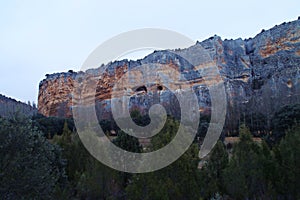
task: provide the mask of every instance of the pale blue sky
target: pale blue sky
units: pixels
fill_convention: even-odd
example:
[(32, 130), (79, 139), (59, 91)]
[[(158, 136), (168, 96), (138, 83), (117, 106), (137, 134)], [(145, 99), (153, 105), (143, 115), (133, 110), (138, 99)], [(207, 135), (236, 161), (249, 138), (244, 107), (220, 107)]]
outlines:
[(140, 28), (161, 28), (173, 30), (185, 35), (196, 41), (201, 41), (215, 34), (219, 35), (224, 39), (253, 37), (263, 29), (268, 29), (285, 21), (296, 20), (300, 14), (300, 0), (280, 1), (265, 1), (261, 0), (241, 1), (183, 1), (153, 0), (149, 1), (135, 0), (120, 1), (112, 0), (108, 1), (66, 0), (28, 0), (10, 1), (0, 0), (0, 94), (15, 98), (22, 101), (37, 101), (38, 87), (39, 81), (43, 79), (45, 74), (70, 70), (78, 70), (91, 51), (104, 41), (120, 33)]

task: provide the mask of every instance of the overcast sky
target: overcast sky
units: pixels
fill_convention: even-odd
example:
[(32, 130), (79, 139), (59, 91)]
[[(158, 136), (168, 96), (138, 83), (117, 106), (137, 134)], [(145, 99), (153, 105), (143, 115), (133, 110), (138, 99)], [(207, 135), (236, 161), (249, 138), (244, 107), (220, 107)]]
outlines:
[(216, 34), (225, 39), (247, 38), (253, 37), (263, 29), (268, 29), (282, 22), (296, 20), (300, 14), (300, 0), (280, 1), (266, 1), (262, 0), (240, 1), (183, 1), (153, 0), (149, 1), (137, 0), (117, 0), (97, 1), (77, 0), (73, 1), (65, 0), (50, 0), (46, 1), (38, 0), (21, 0), (17, 1), (11, 0), (6, 1), (2, 0), (0, 4), (0, 93), (22, 101), (37, 101), (38, 87), (39, 81), (43, 79), (45, 74), (71, 70), (79, 70), (85, 59), (99, 44), (120, 33), (140, 28), (161, 28), (176, 31), (196, 41), (201, 41)]

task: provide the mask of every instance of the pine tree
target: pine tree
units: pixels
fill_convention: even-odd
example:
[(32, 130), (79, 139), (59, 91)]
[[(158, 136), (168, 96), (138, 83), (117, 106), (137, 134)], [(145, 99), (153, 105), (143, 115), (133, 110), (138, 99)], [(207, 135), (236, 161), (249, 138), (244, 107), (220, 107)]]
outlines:
[(18, 116), (11, 120), (0, 119), (0, 196), (4, 199), (52, 199), (54, 194), (55, 188), (59, 187), (59, 188), (63, 187), (66, 182), (66, 177), (64, 168), (65, 162), (61, 155), (61, 150), (55, 145), (49, 143), (43, 135), (43, 133), (39, 132), (36, 128), (32, 128), (32, 124), (29, 119)]
[(266, 181), (264, 178), (263, 167), (263, 162), (261, 162), (260, 155), (262, 154), (261, 147), (254, 143), (250, 132), (248, 128), (243, 124), (240, 128), (240, 141), (234, 146), (232, 158), (231, 158), (228, 166), (224, 172), (224, 180), (226, 188), (227, 193), (232, 197), (236, 199), (245, 199), (249, 198), (251, 199), (260, 198), (265, 195), (266, 191)]
[[(144, 174), (138, 174), (133, 176), (129, 184), (126, 189), (128, 199), (195, 199), (199, 199), (200, 195), (200, 191), (194, 189), (199, 188), (199, 173), (197, 168), (198, 166), (199, 159), (198, 155), (199, 151), (197, 145), (192, 145), (180, 158), (170, 165), (162, 169), (157, 171)], [(179, 124), (176, 120), (171, 119), (167, 119), (165, 126), (161, 132), (154, 137), (151, 142), (151, 151), (157, 150), (169, 143), (177, 132)]]
[(223, 143), (219, 140), (212, 151), (208, 161), (201, 171), (201, 180), (202, 184), (201, 185), (202, 193), (205, 198), (209, 198), (214, 196), (216, 193), (223, 194), (225, 191), (223, 177), (223, 172), (226, 167), (227, 167), (228, 161), (228, 153), (227, 153)]
[(280, 183), (277, 188), (278, 192), (283, 195), (287, 199), (299, 199), (300, 197), (299, 184), (300, 186), (300, 145), (299, 147), (300, 141), (300, 125), (297, 123), (294, 127), (287, 131), (285, 138), (280, 142), (279, 148), (277, 152), (277, 158), (279, 165)]

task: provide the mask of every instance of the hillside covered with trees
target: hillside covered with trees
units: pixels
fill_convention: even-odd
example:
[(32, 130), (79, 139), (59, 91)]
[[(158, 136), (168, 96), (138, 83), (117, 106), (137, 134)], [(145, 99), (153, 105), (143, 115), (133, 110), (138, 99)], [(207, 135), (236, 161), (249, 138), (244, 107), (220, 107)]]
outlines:
[[(200, 160), (198, 156), (199, 144), (196, 140), (180, 159), (168, 166), (158, 171), (144, 174), (133, 174), (116, 171), (104, 165), (91, 156), (81, 143), (72, 119), (57, 118), (53, 117), (49, 118), (41, 115), (30, 117), (17, 114), (10, 118), (0, 118), (0, 196), (4, 199), (299, 199), (300, 164), (299, 160), (300, 148), (299, 104), (284, 107), (274, 116), (272, 129), (269, 133), (262, 136), (262, 142), (258, 143), (253, 140), (253, 133), (246, 122), (241, 125), (239, 131), (239, 141), (230, 147), (221, 140), (217, 143), (207, 158)], [(170, 116), (160, 133), (153, 137), (146, 151), (152, 151), (160, 148), (171, 141), (179, 126), (179, 122)], [(145, 151), (138, 139), (126, 134), (122, 130), (115, 129), (117, 135), (112, 137), (107, 130), (107, 134), (116, 145), (131, 152), (141, 152)], [(116, 128), (114, 122), (106, 121), (100, 121), (101, 126), (108, 130)], [(137, 113), (133, 113), (134, 121), (139, 124), (143, 124), (148, 120)]]

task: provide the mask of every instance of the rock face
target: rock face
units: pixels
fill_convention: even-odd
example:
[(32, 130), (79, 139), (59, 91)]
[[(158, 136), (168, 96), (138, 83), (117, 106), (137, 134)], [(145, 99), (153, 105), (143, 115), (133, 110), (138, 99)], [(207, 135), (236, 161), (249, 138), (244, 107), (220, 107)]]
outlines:
[(19, 114), (26, 116), (31, 116), (37, 113), (37, 109), (35, 105), (31, 106), (32, 105), (27, 104), (17, 101), (14, 99), (6, 97), (5, 96), (0, 94), (0, 117), (4, 117), (9, 118), (13, 117), (15, 113), (19, 112)]
[[(174, 93), (182, 91), (174, 83), (166, 87), (160, 78), (150, 82), (146, 80), (148, 72), (135, 71), (134, 68), (145, 64), (150, 66), (149, 71), (155, 72), (155, 67), (150, 67), (158, 64), (166, 67), (158, 73), (170, 73), (167, 68), (172, 68), (182, 74), (197, 95), (200, 113), (210, 113), (211, 101), (208, 87), (223, 79), (227, 96), (227, 111), (226, 126), (229, 131), (236, 130), (240, 120), (250, 117), (251, 121), (255, 121), (255, 116), (263, 116), (268, 127), (272, 116), (283, 105), (296, 103), (300, 102), (300, 20), (281, 24), (267, 31), (263, 31), (255, 37), (249, 39), (223, 40), (217, 35), (186, 49), (171, 51), (157, 51), (138, 61), (131, 61), (125, 60), (113, 62), (95, 69), (91, 69), (84, 72), (76, 72), (58, 73), (50, 75), (46, 75), (46, 79), (41, 81), (39, 87), (38, 108), (39, 112), (47, 116), (72, 117), (72, 108), (78, 99), (72, 97), (77, 92), (73, 88), (92, 79), (97, 80), (96, 91), (89, 91), (89, 87), (80, 88), (85, 92), (85, 102), (96, 103), (98, 114), (102, 119), (111, 118), (111, 100), (121, 98), (125, 95), (130, 97), (130, 110), (137, 109), (145, 115), (153, 104), (159, 103), (165, 107), (168, 113), (176, 116), (180, 115), (179, 105)], [(198, 53), (200, 47), (205, 49), (211, 59), (210, 61), (193, 65), (185, 60), (183, 55), (196, 58), (201, 57)], [(215, 76), (205, 80), (202, 74), (207, 74), (207, 68), (210, 64), (217, 66), (221, 76)], [(113, 87), (122, 80), (122, 88), (116, 88), (113, 95)], [(127, 79), (122, 78), (126, 74)]]
[(47, 78), (42, 81), (39, 86), (38, 108), (38, 112), (46, 116), (69, 117), (71, 117), (72, 95), (72, 90), (73, 90), (76, 73), (70, 71), (66, 73), (58, 73), (50, 75), (46, 75)]

